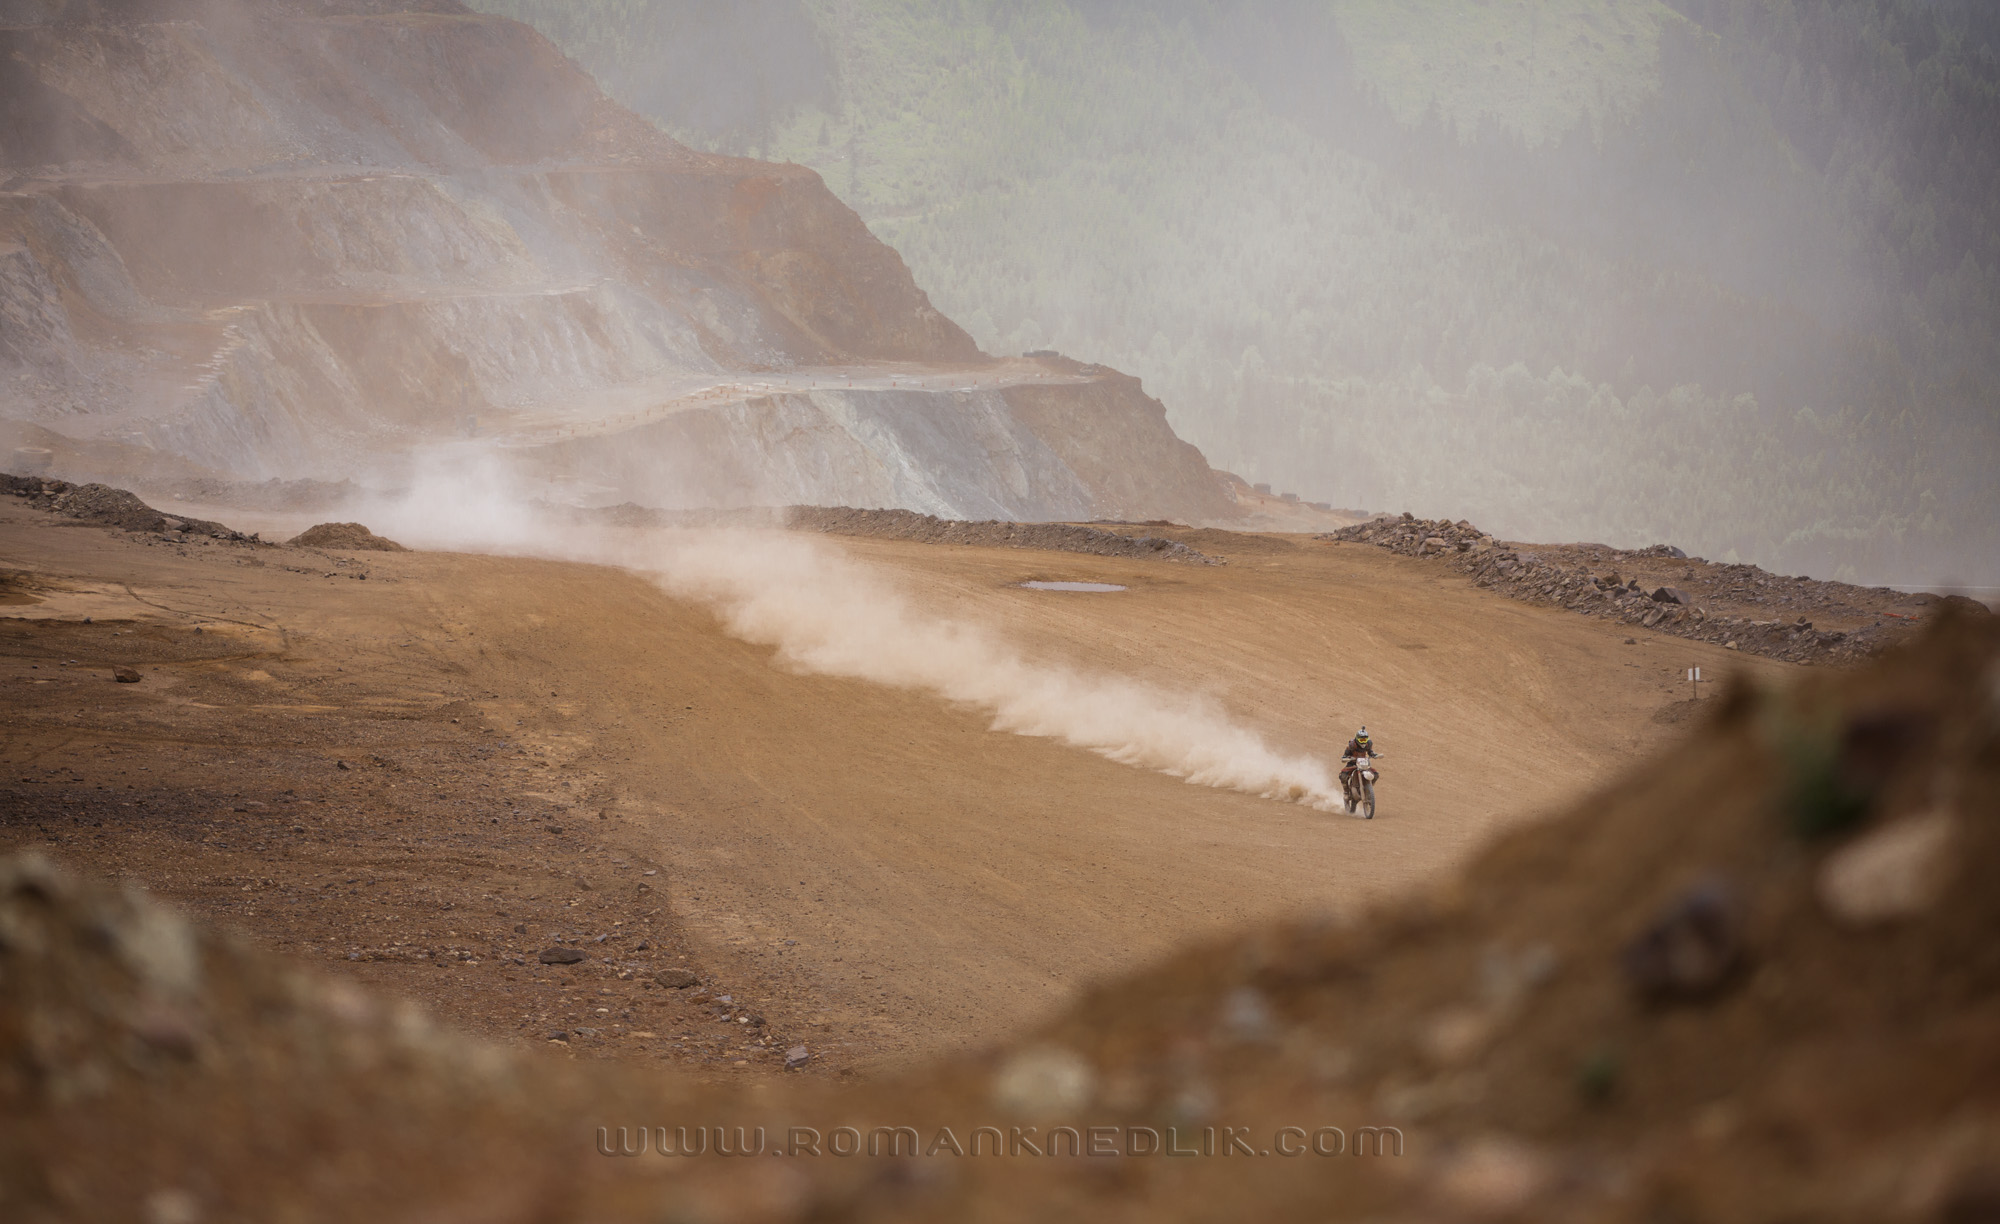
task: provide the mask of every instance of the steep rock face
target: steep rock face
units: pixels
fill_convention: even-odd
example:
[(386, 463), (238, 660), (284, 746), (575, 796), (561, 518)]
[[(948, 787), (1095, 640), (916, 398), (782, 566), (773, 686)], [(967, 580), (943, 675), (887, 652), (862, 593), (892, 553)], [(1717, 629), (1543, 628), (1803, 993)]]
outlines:
[(1169, 507), (1184, 515), (1216, 517), (1219, 485), (1196, 449), (1175, 437), (1156, 401), (1145, 400), (1134, 380), (1113, 376), (1100, 382), (945, 392), (906, 390), (830, 390), (748, 397), (673, 414), (629, 431), (550, 445), (523, 455), (561, 480), (604, 481), (622, 499), (670, 508), (796, 504), (910, 509), (947, 519), (1140, 519), (1152, 507)]
[[(100, 458), (109, 449), (237, 477), (359, 475), (445, 439), (484, 438), (535, 467), (598, 464), (572, 476), (608, 494), (658, 491), (723, 503), (821, 501), (1022, 517), (1067, 517), (1100, 511), (1210, 518), (1229, 511), (1201, 457), (1175, 439), (1134, 383), (994, 364), (928, 302), (903, 265), (809, 170), (691, 152), (604, 98), (593, 82), (532, 29), (442, 0), (11, 0), (0, 14), (0, 423), (42, 426)], [(735, 388), (747, 372), (823, 371), (777, 398)], [(978, 369), (980, 394), (955, 389)]]

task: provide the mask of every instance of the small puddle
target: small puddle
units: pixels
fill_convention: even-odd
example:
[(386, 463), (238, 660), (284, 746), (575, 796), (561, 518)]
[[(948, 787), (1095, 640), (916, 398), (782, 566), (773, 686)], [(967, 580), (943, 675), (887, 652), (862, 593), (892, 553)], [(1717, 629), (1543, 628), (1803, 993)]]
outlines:
[(1089, 593), (1125, 591), (1127, 587), (1116, 584), (1089, 582), (1063, 581), (1029, 581), (1018, 584), (1027, 589), (1064, 592), (1084, 592)]

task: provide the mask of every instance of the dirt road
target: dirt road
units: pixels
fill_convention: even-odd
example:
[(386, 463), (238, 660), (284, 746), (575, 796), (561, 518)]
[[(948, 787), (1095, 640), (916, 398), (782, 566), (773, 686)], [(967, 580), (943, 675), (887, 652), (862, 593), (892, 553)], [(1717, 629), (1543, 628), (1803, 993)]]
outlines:
[[(821, 1067), (859, 1070), (995, 1037), (1039, 1015), (1081, 985), (1196, 937), (1291, 909), (1344, 910), (1425, 880), (1495, 827), (1575, 796), (1672, 733), (1679, 669), (1782, 666), (1618, 629), (1495, 597), (1431, 567), (1360, 546), (1207, 532), (1199, 546), (1230, 561), (1218, 566), (850, 540), (836, 546), (891, 575), (920, 609), (991, 626), (1033, 657), (1209, 693), (1280, 748), (1329, 755), (1364, 720), (1385, 752), (1381, 818), (1371, 823), (1183, 782), (1040, 739), (991, 732), (986, 716), (918, 693), (789, 670), (635, 574), (574, 564), (436, 553), (352, 554), (159, 542), (4, 507), (4, 692), (0, 846), (41, 845), (86, 870), (124, 875), (297, 955), (321, 958), (428, 1003), (472, 1029), (538, 1043), (560, 1030), (571, 1051), (772, 1067), (779, 1048), (804, 1040)], [(1026, 579), (1109, 581), (1127, 591), (1081, 595), (1020, 589)], [(685, 965), (705, 977), (695, 992), (651, 988), (653, 972)], [(557, 943), (589, 950), (581, 967), (538, 965), (536, 951)], [(113, 684), (112, 664), (138, 667), (141, 684)]]
[(1035, 361), (1013, 357), (970, 364), (903, 362), (797, 367), (782, 371), (685, 374), (601, 393), (597, 398), (568, 393), (552, 403), (491, 412), (476, 421), (472, 433), (498, 435), (511, 445), (534, 445), (562, 439), (617, 433), (676, 413), (778, 395), (847, 390), (874, 391), (991, 392), (1027, 384), (1046, 386), (1087, 384), (1093, 376)]

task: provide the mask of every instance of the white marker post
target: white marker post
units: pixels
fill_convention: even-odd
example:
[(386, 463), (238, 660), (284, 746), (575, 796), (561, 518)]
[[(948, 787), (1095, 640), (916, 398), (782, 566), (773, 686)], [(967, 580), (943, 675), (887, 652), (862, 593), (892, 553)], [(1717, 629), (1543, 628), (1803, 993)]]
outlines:
[(1687, 671), (1687, 677), (1693, 687), (1694, 699), (1699, 700), (1699, 683), (1701, 679), (1701, 669), (1697, 667), (1690, 667)]

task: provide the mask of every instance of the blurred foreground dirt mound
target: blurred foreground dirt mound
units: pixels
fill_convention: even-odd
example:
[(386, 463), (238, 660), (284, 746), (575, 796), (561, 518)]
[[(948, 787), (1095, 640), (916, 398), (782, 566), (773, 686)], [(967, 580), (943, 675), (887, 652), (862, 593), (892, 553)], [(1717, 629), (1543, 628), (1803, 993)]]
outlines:
[(697, 1086), (627, 1068), (609, 1073), (471, 1044), (117, 892), (80, 883), (29, 857), (0, 867), (0, 1214), (10, 1219), (1021, 1219), (1972, 1221), (2000, 1208), (2000, 795), (2000, 634), (1990, 618), (1947, 615), (1920, 640), (1852, 672), (1819, 671), (1784, 692), (1736, 686), (1680, 748), (1555, 819), (1507, 835), (1453, 881), (1353, 922), (1301, 920), (1196, 949), (1089, 994), (1051, 1024), (1007, 1048), (877, 1084)]

